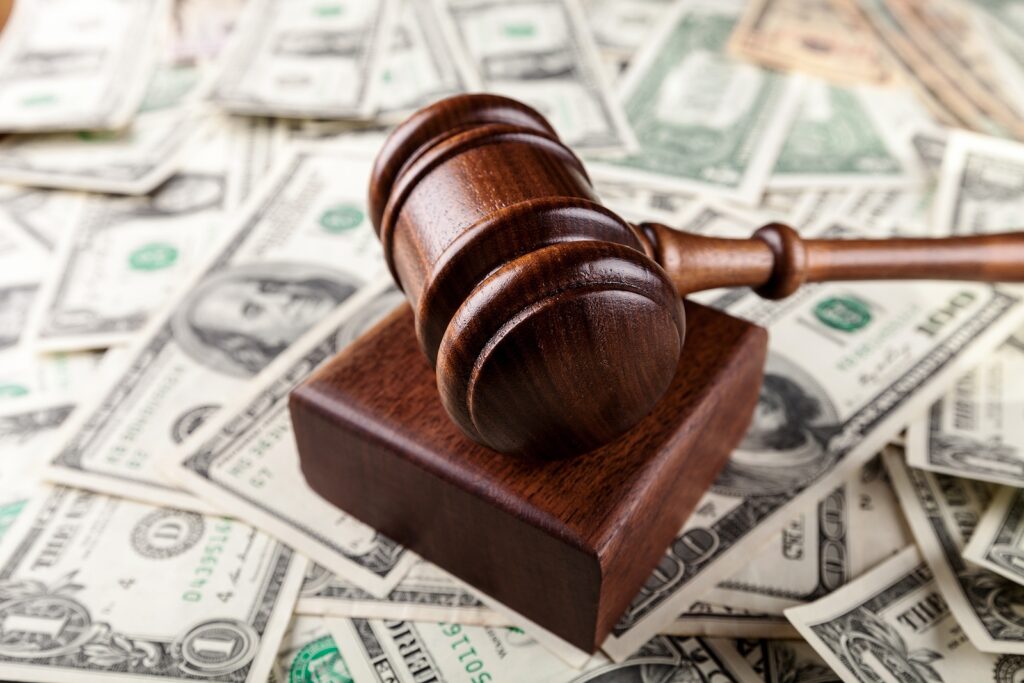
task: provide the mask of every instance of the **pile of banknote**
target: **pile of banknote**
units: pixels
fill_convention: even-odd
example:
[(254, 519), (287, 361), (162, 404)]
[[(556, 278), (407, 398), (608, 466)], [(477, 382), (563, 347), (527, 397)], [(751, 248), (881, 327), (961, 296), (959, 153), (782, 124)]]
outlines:
[(1009, 231), (1024, 226), (1024, 121), (1024, 5), (991, 0), (299, 0), (17, 0), (0, 42), (0, 679), (16, 681), (636, 682), (1024, 681), (1024, 287), (943, 281), (816, 284), (772, 303), (744, 289), (708, 291), (692, 298), (768, 328), (770, 347), (758, 409), (750, 430), (596, 655), (580, 651), (316, 496), (302, 478), (286, 401), (291, 389), (404, 299), (391, 282), (365, 206), (370, 165), (389, 130), (415, 109), (457, 92), (492, 90), (537, 107), (584, 160), (602, 200), (631, 221), (655, 220), (701, 234), (744, 237), (771, 220), (826, 238), (935, 237)]

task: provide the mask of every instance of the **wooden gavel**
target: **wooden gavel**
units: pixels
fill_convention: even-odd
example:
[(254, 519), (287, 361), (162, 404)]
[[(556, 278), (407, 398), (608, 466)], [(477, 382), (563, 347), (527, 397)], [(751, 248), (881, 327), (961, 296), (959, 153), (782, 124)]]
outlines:
[(669, 386), (683, 350), (685, 325), (680, 296), (716, 287), (749, 286), (765, 298), (785, 298), (806, 282), (882, 279), (951, 279), (985, 281), (1024, 280), (1024, 233), (933, 239), (851, 240), (803, 240), (794, 229), (779, 223), (766, 224), (746, 240), (705, 237), (650, 223), (632, 226), (599, 203), (583, 165), (538, 112), (520, 102), (490, 94), (454, 96), (418, 111), (393, 132), (378, 155), (371, 180), (369, 207), (391, 273), (413, 306), (419, 343), (434, 367), (441, 398), (447, 412), (467, 435), (492, 449), (509, 454), (558, 457), (585, 452), (615, 439), (647, 414)]

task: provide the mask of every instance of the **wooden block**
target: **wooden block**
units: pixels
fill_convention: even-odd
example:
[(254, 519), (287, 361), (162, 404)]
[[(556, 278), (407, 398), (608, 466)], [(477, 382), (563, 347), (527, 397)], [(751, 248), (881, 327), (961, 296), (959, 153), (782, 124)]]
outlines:
[(415, 339), (411, 309), (402, 307), (295, 389), (291, 397), (291, 411), (304, 474), (311, 487), (327, 500), (581, 649), (595, 651), (648, 577), (662, 554), (745, 432), (757, 401), (768, 336), (762, 328), (690, 302), (686, 306), (688, 338), (672, 385), (654, 411), (618, 440), (587, 454), (557, 461), (535, 461), (498, 454), (469, 440), (449, 419), (438, 398), (434, 375)]

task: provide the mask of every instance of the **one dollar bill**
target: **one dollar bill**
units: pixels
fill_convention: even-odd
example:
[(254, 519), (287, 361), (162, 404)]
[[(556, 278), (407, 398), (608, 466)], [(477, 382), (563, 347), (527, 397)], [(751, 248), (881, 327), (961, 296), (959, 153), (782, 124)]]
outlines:
[(931, 568), (924, 562), (916, 548), (911, 547), (856, 581), (820, 600), (803, 607), (787, 610), (787, 616), (806, 640), (845, 683), (860, 683), (880, 681), (928, 681), (932, 683), (958, 683), (965, 681), (1000, 683), (1018, 680), (1024, 675), (1024, 659), (1019, 656), (987, 654), (973, 647), (944, 598)]
[(1024, 504), (1019, 488), (1003, 487), (989, 505), (982, 516), (963, 553), (964, 558), (1000, 575), (1018, 584), (1024, 584)]

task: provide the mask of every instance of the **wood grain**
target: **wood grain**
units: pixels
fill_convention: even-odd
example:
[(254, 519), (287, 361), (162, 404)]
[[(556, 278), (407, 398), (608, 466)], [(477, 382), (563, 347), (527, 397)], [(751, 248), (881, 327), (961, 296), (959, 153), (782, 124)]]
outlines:
[(686, 311), (695, 329), (686, 344), (686, 362), (679, 363), (662, 402), (631, 430), (613, 442), (577, 458), (542, 460), (505, 457), (469, 440), (444, 414), (431, 368), (416, 345), (411, 310), (406, 306), (378, 325), (295, 390), (291, 398), (291, 412), (304, 476), (319, 495), (545, 628), (587, 651), (595, 650), (648, 579), (656, 563), (744, 433), (757, 401), (767, 336), (762, 328), (689, 302)]
[(747, 240), (721, 239), (679, 232), (658, 223), (633, 226), (600, 205), (583, 165), (538, 112), (519, 102), (498, 96), (474, 94), (451, 97), (424, 109), (396, 129), (379, 154), (369, 188), (371, 213), (393, 276), (414, 307), (418, 342), (435, 369), (442, 401), (449, 415), (470, 437), (500, 452), (532, 457), (564, 457), (597, 448), (625, 431), (651, 410), (663, 394), (678, 362), (686, 326), (677, 296), (723, 286), (749, 286), (765, 298), (787, 297), (804, 283), (837, 280), (925, 278), (1024, 281), (1024, 233), (937, 240), (803, 240), (790, 226), (767, 224)]

